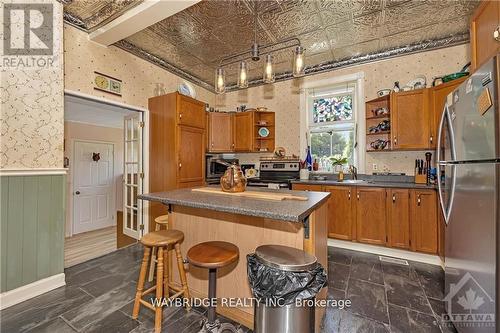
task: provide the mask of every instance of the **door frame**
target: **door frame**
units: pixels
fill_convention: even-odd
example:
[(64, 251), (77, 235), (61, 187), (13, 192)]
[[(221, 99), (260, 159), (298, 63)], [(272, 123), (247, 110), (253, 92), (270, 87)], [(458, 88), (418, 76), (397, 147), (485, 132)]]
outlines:
[(112, 214), (113, 225), (117, 225), (116, 216), (116, 181), (114, 173), (115, 171), (115, 143), (106, 141), (94, 140), (75, 139), (71, 139), (72, 150), (71, 163), (71, 181), (70, 186), (69, 193), (71, 197), (71, 208), (72, 206), (71, 219), (72, 217), (70, 232), (72, 237), (74, 235), (75, 225), (75, 197), (74, 193), (75, 189), (75, 167), (76, 163), (75, 148), (77, 143), (105, 144), (113, 146), (112, 168), (113, 172), (113, 187), (111, 205), (113, 209)]
[[(109, 99), (96, 96), (69, 89), (64, 89), (64, 95), (76, 97), (92, 101), (106, 104), (142, 113), (143, 117), (142, 118), (145, 124), (143, 131), (143, 173), (144, 171), (143, 189), (144, 193), (149, 193), (149, 142), (150, 138), (149, 129), (150, 114), (148, 109), (143, 107), (137, 106), (116, 101)], [(143, 217), (144, 221), (149, 221), (149, 209), (150, 205), (149, 201), (143, 201)], [(144, 223), (143, 235), (149, 231), (149, 223)], [(73, 236), (72, 230), (70, 231), (69, 237)], [(73, 212), (71, 212), (71, 216), (73, 216)], [(71, 229), (72, 229), (72, 222), (71, 224)]]

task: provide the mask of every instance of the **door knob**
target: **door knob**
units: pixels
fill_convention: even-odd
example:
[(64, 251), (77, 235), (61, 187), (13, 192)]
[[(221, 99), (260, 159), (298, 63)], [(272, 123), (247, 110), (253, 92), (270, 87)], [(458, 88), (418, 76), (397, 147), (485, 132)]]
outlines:
[(79, 191), (76, 191), (75, 194), (78, 195), (82, 192)]
[(496, 41), (500, 41), (500, 26), (496, 28), (493, 33), (493, 37)]

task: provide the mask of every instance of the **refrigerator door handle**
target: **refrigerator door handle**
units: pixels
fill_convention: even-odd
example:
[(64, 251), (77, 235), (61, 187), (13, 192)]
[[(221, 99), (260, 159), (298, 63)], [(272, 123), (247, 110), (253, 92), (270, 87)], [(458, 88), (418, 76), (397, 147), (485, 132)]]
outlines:
[(445, 123), (449, 124), (448, 125), (450, 140), (450, 147), (451, 159), (453, 162), (456, 158), (455, 143), (455, 139), (449, 112), (449, 108), (446, 102), (444, 108), (444, 109), (441, 117), (438, 134), (437, 148), (436, 159), (438, 166), (443, 162), (441, 154), (441, 150), (442, 138), (444, 134), (443, 132), (445, 129)]

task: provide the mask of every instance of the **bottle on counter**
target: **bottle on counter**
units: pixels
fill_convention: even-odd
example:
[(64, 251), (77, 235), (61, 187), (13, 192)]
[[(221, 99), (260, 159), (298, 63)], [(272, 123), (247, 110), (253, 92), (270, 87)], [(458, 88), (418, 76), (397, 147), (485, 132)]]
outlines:
[(313, 171), (318, 171), (319, 167), (318, 159), (314, 159), (313, 166)]
[(306, 168), (310, 171), (312, 170), (312, 158), (310, 146), (307, 147), (306, 156), (306, 161), (305, 159), (306, 164)]

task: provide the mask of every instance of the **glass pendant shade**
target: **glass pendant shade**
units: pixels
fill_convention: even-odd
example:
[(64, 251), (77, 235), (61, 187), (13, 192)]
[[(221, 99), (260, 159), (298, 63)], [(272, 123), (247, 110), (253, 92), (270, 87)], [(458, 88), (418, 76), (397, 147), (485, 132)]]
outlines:
[(239, 88), (247, 88), (248, 86), (248, 66), (246, 61), (242, 61), (239, 66), (238, 85)]
[(264, 64), (264, 68), (263, 79), (264, 83), (273, 83), (275, 80), (275, 75), (273, 67), (273, 57), (270, 53), (266, 55), (266, 60)]
[(215, 78), (215, 89), (216, 93), (224, 93), (225, 91), (225, 72), (223, 68), (218, 68), (216, 69)]
[(302, 46), (297, 46), (294, 51), (293, 66), (293, 76), (295, 77), (299, 77), (304, 75), (305, 73), (305, 50)]

